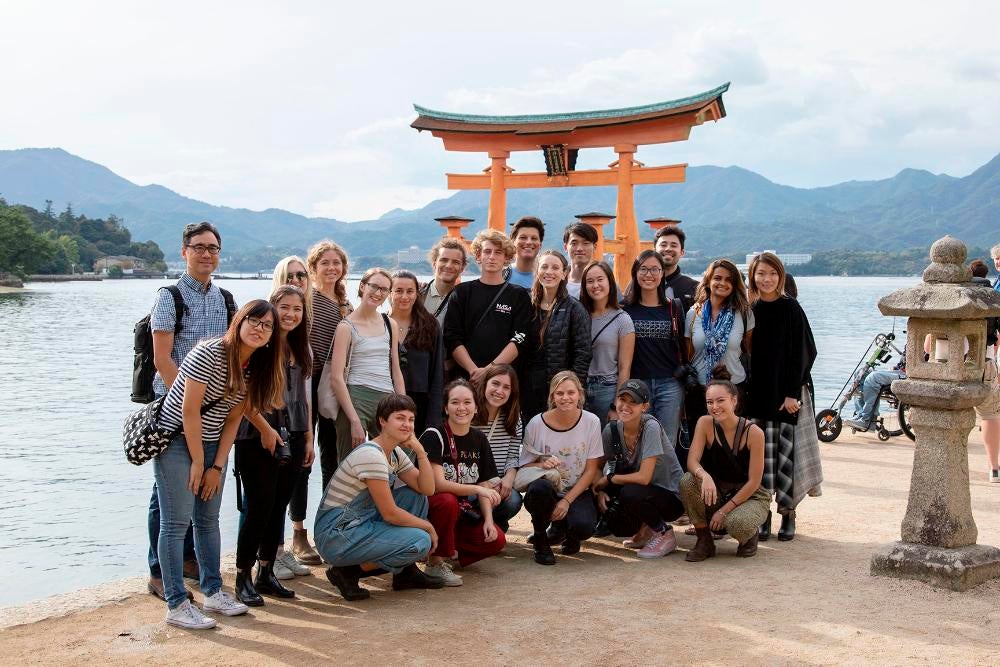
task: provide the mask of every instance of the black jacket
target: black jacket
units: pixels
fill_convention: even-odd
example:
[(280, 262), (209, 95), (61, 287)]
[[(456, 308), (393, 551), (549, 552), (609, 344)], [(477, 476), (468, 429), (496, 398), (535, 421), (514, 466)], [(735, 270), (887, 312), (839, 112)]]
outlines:
[(592, 354), (591, 347), (591, 318), (582, 304), (576, 298), (566, 296), (555, 304), (547, 324), (544, 341), (540, 341), (540, 328), (546, 314), (538, 309), (534, 313), (528, 345), (531, 352), (520, 366), (522, 415), (534, 416), (545, 409), (548, 393), (548, 384), (559, 371), (571, 370), (579, 377), (585, 388)]

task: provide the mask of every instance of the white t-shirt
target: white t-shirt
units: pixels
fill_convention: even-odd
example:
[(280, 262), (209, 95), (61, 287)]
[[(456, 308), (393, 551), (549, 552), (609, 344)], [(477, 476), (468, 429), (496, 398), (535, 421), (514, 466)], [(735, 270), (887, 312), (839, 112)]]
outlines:
[(572, 488), (583, 474), (588, 460), (602, 458), (604, 454), (602, 437), (599, 417), (589, 412), (581, 410), (581, 416), (571, 428), (564, 430), (556, 430), (546, 423), (541, 413), (530, 420), (525, 430), (519, 464), (523, 466), (534, 462), (542, 455), (551, 455), (557, 457), (560, 462), (558, 468), (563, 481), (565, 490)]

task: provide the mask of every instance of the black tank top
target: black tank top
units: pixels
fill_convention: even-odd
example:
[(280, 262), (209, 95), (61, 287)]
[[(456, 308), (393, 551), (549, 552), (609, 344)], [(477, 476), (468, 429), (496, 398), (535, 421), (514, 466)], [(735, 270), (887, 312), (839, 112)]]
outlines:
[(727, 440), (723, 429), (717, 421), (713, 421), (715, 437), (712, 443), (706, 448), (701, 461), (703, 467), (717, 483), (721, 482), (726, 485), (743, 485), (749, 480), (750, 451), (747, 442), (749, 431), (749, 424), (747, 419), (741, 417), (738, 422), (735, 437), (738, 449), (734, 452)]

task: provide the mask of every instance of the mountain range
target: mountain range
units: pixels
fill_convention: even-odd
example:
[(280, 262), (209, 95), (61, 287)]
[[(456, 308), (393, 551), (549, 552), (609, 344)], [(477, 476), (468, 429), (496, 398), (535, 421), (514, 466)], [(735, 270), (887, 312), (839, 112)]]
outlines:
[[(708, 256), (739, 255), (755, 249), (776, 248), (783, 252), (813, 252), (831, 249), (893, 250), (928, 245), (947, 232), (969, 244), (989, 247), (1000, 240), (996, 225), (1000, 214), (1000, 154), (968, 176), (959, 178), (907, 168), (890, 178), (871, 181), (853, 181), (808, 190), (777, 184), (754, 172), (739, 167), (689, 166), (685, 184), (636, 186), (636, 210), (638, 219), (665, 216), (681, 219), (690, 239), (689, 248)], [(56, 148), (0, 151), (0, 198), (41, 209), (49, 199), (57, 213), (70, 203), (75, 211), (91, 217), (119, 216), (136, 240), (155, 240), (170, 257), (185, 223), (209, 219), (221, 229), (227, 251), (247, 253), (269, 247), (301, 251), (320, 238), (331, 237), (355, 255), (389, 254), (411, 244), (427, 249), (443, 232), (433, 218), (457, 214), (476, 220), (464, 233), (469, 236), (485, 226), (488, 191), (462, 191), (416, 210), (393, 209), (376, 220), (349, 222), (326, 218), (310, 218), (280, 209), (258, 211), (214, 205), (191, 199), (159, 185), (136, 185), (105, 167)], [(523, 215), (536, 215), (552, 227), (552, 246), (560, 246), (561, 229), (578, 213), (593, 211), (614, 212), (616, 193), (613, 187), (557, 188), (508, 191), (508, 218), (511, 222)], [(642, 236), (650, 238), (650, 229), (640, 222)]]

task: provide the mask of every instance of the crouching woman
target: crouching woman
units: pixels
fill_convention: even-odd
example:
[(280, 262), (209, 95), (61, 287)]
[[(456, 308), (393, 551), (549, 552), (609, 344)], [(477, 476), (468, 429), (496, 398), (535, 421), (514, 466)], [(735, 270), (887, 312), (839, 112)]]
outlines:
[(736, 415), (738, 389), (729, 379), (728, 371), (721, 367), (713, 371), (713, 379), (706, 385), (706, 403), (708, 414), (698, 419), (688, 458), (688, 472), (681, 478), (680, 489), (685, 509), (696, 531), (697, 543), (687, 554), (686, 561), (698, 562), (714, 556), (715, 548), (712, 532), (726, 532), (738, 541), (737, 556), (750, 557), (756, 555), (758, 538), (757, 528), (767, 516), (770, 496), (761, 486), (764, 464), (764, 435), (762, 430), (747, 419)]
[[(389, 571), (393, 573), (393, 590), (416, 588), (442, 588), (443, 582), (428, 577), (414, 565), (436, 548), (438, 539), (435, 529), (427, 520), (428, 496), (434, 493), (434, 474), (426, 453), (414, 434), (416, 404), (408, 396), (392, 393), (382, 398), (377, 405), (375, 416), (380, 429), (379, 435), (353, 449), (340, 463), (325, 490), (324, 499), (317, 513), (314, 535), (317, 548), (324, 561), (331, 564), (326, 576), (346, 600), (368, 599), (371, 593), (359, 585), (359, 579)], [(412, 449), (417, 462), (416, 468), (401, 446)], [(393, 488), (398, 477), (406, 486)]]
[[(590, 485), (600, 472), (600, 461), (603, 457), (599, 417), (581, 409), (586, 396), (581, 382), (573, 371), (560, 371), (551, 380), (548, 398), (549, 410), (533, 417), (527, 426), (521, 452), (519, 477), (539, 475), (525, 487), (524, 506), (531, 516), (533, 534), (530, 540), (534, 547), (534, 560), (541, 565), (554, 565), (555, 561), (551, 546), (561, 543), (563, 555), (574, 555), (581, 549), (581, 542), (592, 536), (598, 518)], [(557, 471), (551, 477), (546, 471)]]
[(429, 499), (429, 519), (439, 535), (438, 547), (428, 559), (427, 575), (445, 580), (445, 586), (460, 586), (463, 578), (453, 572), (447, 559), (457, 560), (462, 568), (483, 559), (498, 554), (505, 546), (505, 534), (495, 525), (492, 513), (502, 497), (491, 485), (499, 478), (487, 437), (470, 426), (477, 409), (472, 384), (461, 378), (450, 383), (444, 390), (444, 398), (446, 419), (442, 431), (432, 427), (427, 429), (420, 439), (431, 461), (435, 475), (435, 493)]
[(673, 446), (657, 419), (646, 413), (650, 406), (650, 390), (642, 380), (630, 379), (617, 392), (615, 407), (619, 420), (610, 422), (603, 431), (604, 450), (609, 472), (595, 482), (593, 489), (606, 526), (613, 535), (632, 536), (624, 546), (639, 549), (638, 556), (642, 558), (657, 558), (670, 554), (676, 547), (675, 537), (669, 522), (676, 520), (685, 511), (679, 495), (679, 482), (683, 472), (676, 457)]

